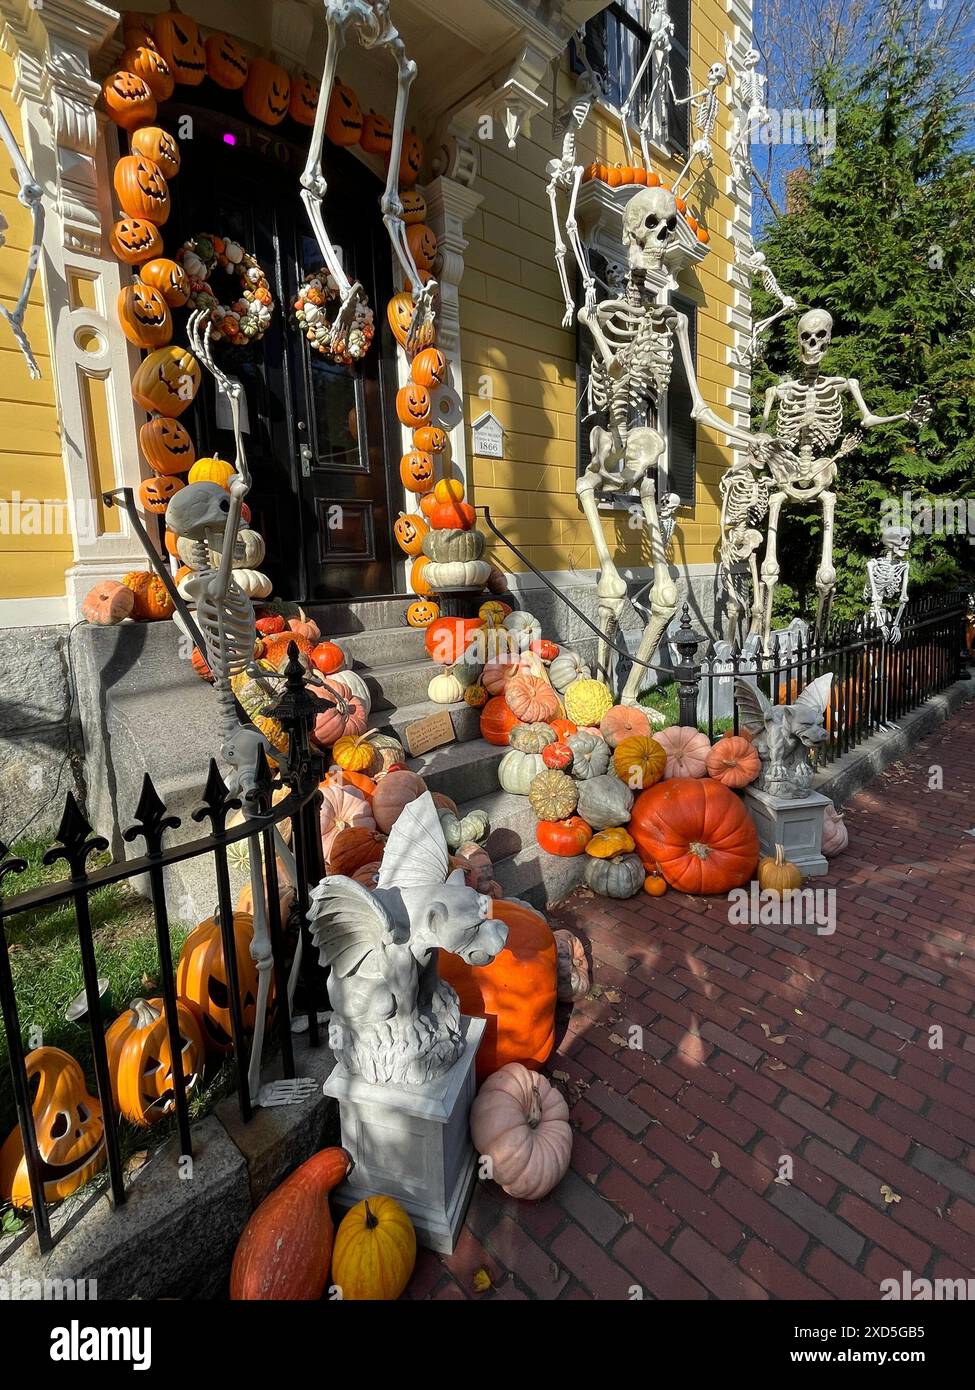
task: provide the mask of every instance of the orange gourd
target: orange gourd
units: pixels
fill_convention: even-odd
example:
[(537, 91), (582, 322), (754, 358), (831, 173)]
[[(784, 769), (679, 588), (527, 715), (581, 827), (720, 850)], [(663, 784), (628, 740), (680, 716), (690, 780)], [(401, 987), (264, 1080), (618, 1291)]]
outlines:
[(133, 617), (138, 620), (153, 621), (171, 617), (174, 610), (171, 600), (161, 579), (152, 570), (143, 572), (129, 572), (123, 578), (122, 583), (133, 592), (134, 600)]
[(707, 778), (674, 778), (661, 782), (640, 794), (634, 804), (628, 829), (647, 868), (657, 868), (672, 887), (693, 894), (724, 894), (752, 879), (760, 856), (757, 831), (741, 800), (721, 783)]
[(481, 736), (488, 742), (498, 746), (508, 747), (511, 730), (522, 722), (510, 708), (501, 695), (491, 698), (482, 709), (480, 721)]
[(504, 699), (520, 721), (527, 723), (545, 722), (561, 713), (561, 704), (557, 693), (546, 679), (528, 674), (517, 674), (505, 684)]
[(548, 853), (560, 857), (575, 857), (583, 853), (593, 836), (592, 828), (580, 817), (575, 815), (560, 821), (539, 820), (536, 826), (536, 840), (540, 847)]
[(755, 781), (761, 772), (761, 759), (751, 740), (727, 732), (712, 747), (706, 762), (708, 775), (731, 788), (741, 788)]

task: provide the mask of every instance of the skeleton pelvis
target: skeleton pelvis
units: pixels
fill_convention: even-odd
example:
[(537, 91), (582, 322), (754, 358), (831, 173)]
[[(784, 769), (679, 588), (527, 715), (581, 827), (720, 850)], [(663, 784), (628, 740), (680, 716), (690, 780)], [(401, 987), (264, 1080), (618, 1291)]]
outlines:
[(627, 438), (624, 455), (626, 470), (638, 478), (642, 478), (663, 452), (665, 445), (663, 437), (652, 427), (640, 427), (630, 431)]

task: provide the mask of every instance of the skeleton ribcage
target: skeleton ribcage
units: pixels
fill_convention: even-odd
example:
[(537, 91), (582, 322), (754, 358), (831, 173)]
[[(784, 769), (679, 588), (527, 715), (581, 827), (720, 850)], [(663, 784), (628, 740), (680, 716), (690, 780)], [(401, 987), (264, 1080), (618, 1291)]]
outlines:
[(255, 632), (255, 621), (253, 608), (249, 599), (235, 583), (231, 582), (225, 599), (219, 600), (209, 595), (207, 581), (216, 575), (216, 571), (205, 571), (198, 576), (196, 618), (207, 646), (208, 663), (215, 674), (228, 678), (243, 671), (253, 659)]
[(843, 424), (843, 405), (839, 387), (831, 383), (821, 383), (813, 387), (791, 382), (779, 399), (779, 409), (775, 427), (776, 436), (794, 449), (807, 448), (816, 452), (825, 452), (838, 440)]
[(872, 598), (870, 578), (871, 573), (878, 595), (887, 601), (900, 599), (905, 565), (892, 563), (885, 558), (881, 558), (868, 563), (868, 579), (864, 587), (863, 597), (866, 601)]
[(597, 410), (608, 412), (611, 420), (625, 438), (628, 428), (635, 422), (644, 422), (669, 384), (672, 366), (673, 346), (672, 313), (655, 309), (637, 315), (626, 301), (604, 301), (597, 310), (602, 331), (624, 370), (616, 377), (611, 377), (602, 358), (597, 353), (593, 358), (591, 377), (592, 402)]
[(768, 499), (775, 480), (769, 477), (756, 477), (745, 471), (727, 473), (722, 477), (720, 487), (726, 498), (724, 513), (727, 524), (734, 527), (758, 527), (764, 520), (768, 511)]

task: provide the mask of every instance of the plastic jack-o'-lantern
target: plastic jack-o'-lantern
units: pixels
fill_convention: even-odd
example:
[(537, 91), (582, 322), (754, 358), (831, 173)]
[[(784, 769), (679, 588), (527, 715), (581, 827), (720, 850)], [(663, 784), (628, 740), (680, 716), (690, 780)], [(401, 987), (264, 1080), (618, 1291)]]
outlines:
[(109, 75), (102, 84), (102, 92), (105, 108), (112, 120), (123, 129), (131, 130), (155, 118), (157, 107), (155, 97), (143, 78), (132, 72), (120, 70)]
[(409, 605), (406, 614), (407, 623), (412, 627), (419, 628), (427, 628), (440, 617), (440, 611), (437, 604), (424, 599), (420, 599)]
[(140, 483), (139, 491), (140, 503), (146, 512), (159, 515), (164, 513), (172, 497), (186, 485), (176, 476), (155, 474)]
[(163, 249), (163, 241), (157, 226), (149, 221), (136, 217), (129, 217), (119, 220), (114, 224), (110, 234), (110, 244), (115, 255), (123, 262), (134, 265), (159, 256)]
[(356, 94), (353, 89), (336, 79), (329, 102), (325, 126), (325, 135), (332, 144), (346, 147), (355, 145), (360, 142), (363, 129), (363, 113)]
[(244, 86), (247, 80), (249, 68), (249, 60), (243, 48), (236, 39), (225, 33), (218, 32), (210, 35), (205, 42), (205, 50), (207, 74), (216, 84), (227, 90), (237, 90)]
[(413, 436), (413, 443), (416, 448), (429, 453), (440, 454), (445, 450), (448, 440), (447, 432), (440, 426), (426, 425), (415, 430)]
[(407, 242), (419, 272), (429, 271), (433, 266), (438, 254), (438, 243), (436, 235), (429, 227), (423, 224), (409, 226), (407, 233)]
[(189, 433), (180, 421), (162, 416), (155, 416), (141, 427), (139, 436), (142, 452), (147, 462), (154, 472), (163, 475), (173, 475), (187, 472), (195, 461), (195, 446)]
[(389, 324), (398, 343), (405, 348), (414, 310), (411, 294), (400, 292), (393, 295), (390, 299), (387, 306), (387, 317)]
[(305, 74), (301, 74), (292, 79), (289, 106), (289, 114), (297, 123), (307, 126), (313, 125), (317, 109), (320, 90), (320, 83), (315, 79)]
[(405, 133), (403, 143), (399, 171), (399, 183), (402, 188), (412, 188), (417, 181), (421, 172), (424, 152), (423, 145), (415, 130), (411, 129)]
[(138, 274), (144, 285), (149, 285), (159, 292), (166, 303), (171, 308), (181, 307), (188, 301), (190, 290), (189, 280), (182, 265), (166, 257), (158, 257), (144, 264)]
[(405, 225), (410, 226), (426, 223), (427, 207), (424, 196), (416, 188), (400, 190), (400, 198), (403, 210), (402, 215)]
[(432, 491), (434, 484), (434, 461), (432, 455), (413, 449), (401, 458), (400, 472), (401, 480), (406, 489), (415, 493), (426, 493)]
[(117, 311), (120, 324), (127, 339), (137, 347), (145, 349), (159, 348), (170, 341), (173, 329), (171, 313), (160, 291), (136, 278), (132, 283), (122, 288), (117, 298)]
[(243, 90), (243, 103), (248, 113), (257, 120), (270, 125), (279, 125), (288, 113), (291, 93), (290, 77), (285, 69), (263, 57), (257, 57), (251, 60), (247, 81)]
[(432, 401), (429, 390), (411, 381), (399, 390), (396, 397), (396, 409), (397, 417), (402, 424), (416, 428), (428, 424), (432, 413)]
[(176, 82), (185, 85), (200, 85), (206, 73), (206, 55), (196, 21), (182, 13), (174, 4), (169, 11), (153, 16), (153, 32), (157, 48), (166, 62)]
[(415, 557), (421, 553), (423, 540), (429, 529), (425, 520), (420, 515), (400, 513), (398, 518), (393, 527), (395, 538), (401, 550), (408, 556)]
[[(225, 962), (220, 924), (215, 916), (204, 920), (187, 937), (180, 954), (177, 970), (177, 991), (180, 996), (194, 1006), (202, 1018), (206, 1045), (219, 1055), (225, 1055), (232, 1046), (232, 1033), (229, 980)], [(255, 1027), (258, 978), (256, 966), (249, 952), (253, 933), (253, 917), (246, 913), (234, 913), (233, 930), (243, 1026), (248, 1033)]]
[(174, 88), (174, 80), (165, 61), (154, 45), (140, 44), (126, 49), (122, 56), (120, 68), (136, 75), (143, 80), (157, 102), (167, 101), (172, 95)]
[(192, 402), (200, 385), (201, 369), (194, 355), (186, 349), (174, 344), (151, 351), (134, 374), (132, 385), (132, 394), (137, 403), (149, 413), (157, 412), (170, 418), (177, 418)]
[[(158, 998), (153, 1000), (135, 999), (127, 1010), (114, 1020), (106, 1034), (106, 1046), (114, 1101), (121, 1114), (133, 1124), (148, 1127), (175, 1109), (175, 1085), (173, 1060), (164, 1001)], [(197, 1085), (204, 1064), (205, 1048), (200, 1024), (191, 1006), (178, 999), (176, 1008), (180, 1039), (180, 1061), (186, 1094), (191, 1096)]]
[(144, 156), (130, 155), (119, 160), (114, 170), (114, 187), (123, 212), (130, 216), (163, 225), (170, 216), (170, 194), (166, 180), (159, 166), (152, 160)]
[[(28, 1082), (36, 1087), (32, 1107), (39, 1154), (43, 1164), (42, 1179), (45, 1199), (50, 1202), (61, 1200), (73, 1194), (105, 1165), (104, 1124), (100, 1102), (87, 1092), (84, 1074), (78, 1062), (66, 1052), (52, 1047), (42, 1047), (30, 1053), (25, 1060)], [(22, 1138), (18, 1126), (8, 1137), (0, 1150), (0, 1201), (10, 1202), (19, 1209), (30, 1209), (32, 1205)]]
[(393, 130), (391, 121), (386, 116), (371, 111), (363, 118), (360, 146), (367, 153), (381, 156), (388, 159), (391, 149)]
[(431, 347), (418, 352), (411, 365), (411, 381), (428, 389), (444, 382), (447, 374), (447, 361), (445, 355), (439, 348)]
[(175, 138), (166, 130), (157, 126), (147, 126), (134, 132), (131, 138), (131, 147), (133, 152), (151, 160), (158, 165), (166, 179), (174, 178), (179, 172), (181, 159), (179, 147)]

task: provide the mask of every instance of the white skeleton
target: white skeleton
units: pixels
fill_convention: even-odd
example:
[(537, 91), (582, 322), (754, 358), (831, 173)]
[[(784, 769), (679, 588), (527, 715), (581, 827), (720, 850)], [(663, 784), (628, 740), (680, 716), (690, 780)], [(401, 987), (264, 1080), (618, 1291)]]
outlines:
[[(904, 527), (888, 527), (883, 533), (884, 553), (882, 557), (871, 559), (867, 564), (867, 580), (864, 587), (863, 598), (870, 603), (871, 612), (886, 641), (895, 646), (901, 639), (901, 622), (908, 597), (909, 571), (908, 553), (911, 541), (911, 531)], [(896, 604), (896, 612), (890, 611)]]
[(339, 60), (350, 30), (365, 49), (389, 49), (397, 67), (398, 79), (387, 180), (381, 203), (383, 218), (397, 258), (412, 290), (414, 310), (406, 345), (408, 353), (414, 350), (432, 323), (436, 281), (430, 280), (424, 286), (408, 243), (398, 185), (408, 99), (417, 71), (416, 63), (407, 57), (403, 40), (389, 18), (389, 0), (324, 0), (327, 39), (323, 74), (306, 166), (301, 176), (301, 193), (323, 258), (339, 289), (340, 302), (333, 326), (333, 345), (346, 337), (354, 319), (357, 305), (365, 300), (362, 284), (349, 282), (337, 252), (327, 234), (321, 204), (327, 190), (322, 165), (325, 125)]
[(576, 207), (584, 169), (577, 161), (576, 148), (578, 135), (587, 120), (598, 93), (587, 73), (580, 74), (577, 97), (572, 105), (561, 112), (555, 126), (555, 133), (562, 136), (561, 156), (548, 162), (546, 169), (549, 179), (547, 186), (554, 232), (556, 263), (565, 304), (562, 327), (571, 327), (575, 318), (575, 302), (570, 288), (566, 266), (566, 243), (562, 235), (558, 207), (559, 191), (568, 191), (569, 199), (564, 228), (583, 282), (585, 307), (591, 311), (596, 304), (596, 283), (585, 248), (579, 236)]
[(635, 705), (648, 663), (677, 608), (678, 594), (667, 564), (664, 532), (657, 506), (653, 467), (666, 447), (655, 425), (670, 380), (675, 339), (693, 399), (692, 417), (747, 445), (753, 436), (721, 420), (706, 404), (697, 383), (686, 316), (659, 298), (647, 277), (659, 276), (666, 253), (675, 238), (678, 214), (675, 195), (659, 187), (641, 189), (631, 197), (624, 214), (623, 241), (630, 255), (625, 297), (601, 301), (592, 312), (583, 307), (578, 317), (592, 335), (595, 347), (590, 383), (593, 405), (606, 414), (608, 427), (596, 426), (590, 433), (591, 462), (575, 489), (590, 528), (600, 567), (597, 594), (599, 623), (603, 636), (598, 648), (597, 669), (603, 679), (610, 679), (609, 643), (614, 640), (628, 588), (610, 556), (599, 513), (599, 501), (639, 493), (650, 543), (654, 578), (649, 597), (652, 613), (621, 697), (622, 704)]
[(675, 104), (692, 104), (694, 126), (699, 133), (692, 143), (687, 160), (674, 182), (673, 191), (677, 194), (695, 159), (700, 158), (701, 166), (688, 188), (681, 196), (686, 200), (705, 173), (710, 170), (714, 162), (711, 141), (716, 129), (720, 104), (717, 90), (726, 81), (727, 71), (724, 63), (716, 62), (709, 67), (707, 74), (707, 86), (685, 98), (678, 98), (671, 84), (671, 95)]
[(670, 72), (670, 57), (674, 27), (666, 8), (666, 0), (653, 0), (653, 7), (645, 25), (650, 36), (647, 50), (637, 71), (630, 89), (620, 108), (619, 114), (627, 164), (633, 165), (633, 150), (629, 130), (630, 116), (646, 72), (652, 61), (654, 68), (654, 75), (638, 127), (644, 166), (648, 171), (651, 166), (649, 146), (650, 131), (655, 125), (658, 133), (663, 123), (662, 103), (668, 90), (672, 91)]
[(725, 44), (726, 56), (736, 108), (734, 132), (730, 153), (733, 179), (741, 191), (746, 191), (749, 184), (752, 166), (749, 148), (755, 127), (766, 121), (769, 115), (765, 96), (766, 78), (757, 70), (761, 55), (754, 49), (749, 49), (744, 53), (740, 67), (735, 63), (734, 46), (726, 35)]
[[(30, 293), (40, 260), (45, 220), (42, 191), (24, 157), (9, 125), (0, 111), (0, 138), (13, 164), (18, 181), (18, 201), (30, 210), (32, 217), (31, 245), (20, 293), (13, 310), (0, 305), (0, 316), (8, 323), (27, 364), (31, 380), (40, 379), (41, 373), (24, 328), (24, 321)], [(6, 221), (0, 213), (0, 247), (4, 244), (4, 233), (8, 227)]]
[(768, 265), (764, 252), (756, 251), (750, 239), (736, 239), (736, 259), (750, 274), (760, 276), (764, 290), (779, 301), (780, 307), (776, 312), (753, 324), (748, 345), (744, 350), (735, 349), (736, 361), (742, 366), (747, 366), (755, 359), (766, 335), (774, 323), (782, 317), (795, 312), (799, 306), (797, 300), (783, 292), (774, 273)]
[(798, 320), (797, 335), (803, 370), (799, 379), (782, 381), (766, 392), (762, 426), (767, 430), (775, 410), (774, 438), (763, 432), (753, 440), (748, 462), (731, 469), (732, 479), (724, 484), (728, 497), (736, 493), (735, 515), (728, 513), (731, 529), (724, 539), (721, 568), (727, 573), (734, 553), (734, 526), (741, 526), (741, 498), (747, 497), (747, 486), (739, 475), (751, 469), (768, 489), (767, 542), (757, 588), (753, 569), (752, 633), (760, 631), (766, 651), (769, 647), (774, 597), (780, 572), (777, 554), (777, 533), (780, 514), (786, 502), (816, 502), (823, 508), (823, 535), (821, 561), (816, 574), (818, 601), (815, 633), (818, 639), (825, 632), (836, 578), (833, 563), (833, 525), (837, 495), (832, 489), (840, 459), (857, 447), (861, 437), (859, 429), (842, 437), (845, 398), (849, 396), (859, 415), (862, 429), (902, 421), (922, 424), (930, 414), (930, 404), (922, 397), (906, 411), (889, 416), (873, 415), (865, 401), (857, 379), (827, 376), (818, 369), (832, 338), (832, 317), (827, 311), (813, 309)]
[[(196, 608), (196, 620), (205, 643), (207, 663), (211, 670), (220, 713), (221, 753), (233, 770), (228, 785), (232, 796), (242, 796), (245, 815), (253, 813), (246, 796), (254, 788), (259, 749), (273, 759), (275, 751), (257, 728), (239, 723), (231, 679), (243, 671), (264, 679), (252, 663), (256, 633), (253, 605), (234, 579), (233, 568), (244, 500), (252, 485), (241, 431), (241, 384), (218, 369), (213, 361), (208, 330), (209, 309), (197, 310), (188, 322), (191, 348), (215, 378), (216, 387), (228, 399), (235, 442), (236, 471), (227, 490), (213, 483), (191, 483), (174, 495), (167, 509), (167, 526), (188, 545), (183, 549), (194, 572), (184, 580), (183, 591)], [(247, 841), (254, 908), (251, 953), (259, 974), (255, 1029), (247, 1081), (253, 1104), (265, 1106), (295, 1103), (314, 1094), (315, 1081), (303, 1077), (260, 1086), (260, 1075), (264, 1032), (273, 962), (266, 908), (259, 835)], [(294, 882), (294, 860), (281, 834), (275, 830), (276, 850)], [(288, 996), (293, 997), (300, 960), (296, 952)], [(213, 556), (219, 555), (219, 564), (214, 569)]]

